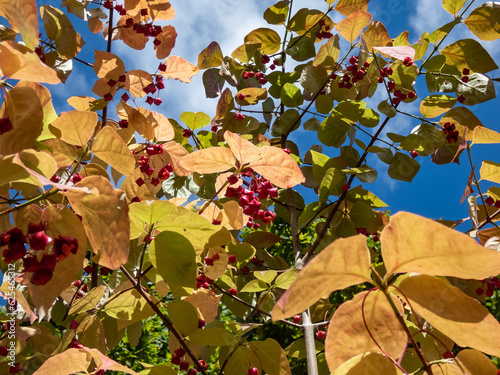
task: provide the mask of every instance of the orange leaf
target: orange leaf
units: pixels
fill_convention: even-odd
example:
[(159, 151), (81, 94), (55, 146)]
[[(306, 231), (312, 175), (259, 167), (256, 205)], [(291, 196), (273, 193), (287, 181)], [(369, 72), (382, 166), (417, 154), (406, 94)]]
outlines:
[(159, 59), (163, 59), (170, 55), (171, 52), (175, 45), (177, 34), (175, 28), (169, 25), (163, 27), (161, 33), (155, 37), (161, 42), (159, 45), (155, 45), (154, 49), (156, 53), (156, 57)]
[(125, 68), (124, 64), (120, 58), (114, 54), (108, 52), (96, 50), (94, 51), (95, 57), (95, 61), (93, 67), (95, 72), (99, 78), (105, 78), (114, 80), (118, 81), (119, 77), (125, 74)]
[(155, 134), (155, 138), (157, 142), (164, 142), (173, 140), (175, 137), (175, 131), (172, 125), (168, 119), (162, 114), (152, 111), (151, 114), (155, 121), (155, 125), (154, 130)]
[(72, 348), (55, 355), (45, 360), (42, 365), (32, 375), (51, 375), (55, 374), (62, 375), (69, 375), (80, 372), (86, 373), (93, 357), (83, 349)]
[(395, 366), (393, 362), (383, 354), (375, 353), (370, 353), (366, 355), (362, 354), (352, 358), (340, 366), (332, 375), (365, 375), (370, 374), (399, 375), (403, 374), (401, 370)]
[(91, 17), (88, 21), (88, 27), (91, 32), (95, 34), (97, 34), (101, 32), (103, 30), (104, 26), (103, 22), (97, 17)]
[(55, 71), (41, 62), (37, 54), (33, 52), (25, 46), (12, 41), (5, 41), (0, 44), (0, 66), (1, 74), (10, 78), (51, 84), (57, 84), (61, 82)]
[(142, 70), (132, 70), (127, 72), (126, 77), (125, 89), (129, 91), (134, 97), (142, 97), (146, 95), (143, 89), (150, 84), (153, 83), (153, 77), (148, 73)]
[(249, 166), (276, 186), (283, 188), (291, 188), (300, 183), (305, 182), (305, 178), (302, 173), (299, 167), (293, 158), (282, 150), (282, 149), (270, 146), (265, 146), (260, 148), (261, 155), (260, 159), (249, 163)]
[(365, 11), (367, 10), (367, 8), (369, 0), (339, 0), (335, 7), (335, 10), (345, 16), (348, 16), (353, 13), (360, 10)]
[[(403, 353), (407, 343), (407, 335), (397, 318), (389, 302), (382, 291), (377, 290), (369, 292), (362, 292), (356, 295), (353, 299), (342, 304), (335, 312), (330, 322), (328, 331), (325, 341), (325, 355), (329, 369), (333, 372), (345, 362), (358, 355), (365, 355), (369, 353), (381, 353), (379, 346), (392, 358), (397, 358)], [(401, 314), (403, 314), (403, 307), (400, 299), (392, 298)]]
[(136, 108), (132, 108), (132, 107), (124, 103), (124, 108), (127, 114), (129, 123), (136, 129), (138, 133), (148, 141), (153, 141), (155, 136), (154, 128), (149, 119), (150, 112), (146, 109), (140, 107)]
[(217, 295), (211, 290), (201, 289), (196, 290), (187, 297), (182, 297), (182, 300), (186, 301), (192, 304), (195, 308), (200, 318), (204, 320), (206, 323), (210, 323), (216, 319), (218, 313), (219, 303), (221, 295)]
[(236, 160), (235, 157), (230, 149), (223, 147), (212, 147), (210, 148), (196, 151), (188, 155), (181, 159), (181, 166), (192, 172), (196, 172), (201, 174), (205, 174), (222, 172), (235, 167)]
[(384, 47), (385, 46), (392, 46), (392, 41), (386, 28), (380, 21), (373, 21), (363, 33), (364, 38), (367, 46), (367, 50), (371, 52), (373, 47), (378, 46)]
[(111, 166), (124, 175), (127, 176), (133, 173), (135, 169), (135, 158), (121, 137), (110, 127), (106, 125), (98, 134), (92, 146), (92, 150), (93, 154)]
[(237, 134), (229, 131), (224, 132), (224, 138), (228, 145), (231, 150), (241, 165), (261, 159), (261, 149), (250, 142), (248, 140), (244, 139)]
[(39, 44), (39, 35), (38, 16), (36, 0), (2, 0), (0, 3), (0, 16), (7, 18), (10, 25), (13, 30), (20, 33), (23, 40), (27, 47), (33, 50)]
[(25, 149), (32, 148), (42, 129), (43, 121), (43, 109), (36, 91), (30, 87), (16, 87), (7, 91), (6, 98), (1, 110), (0, 117), (9, 117), (13, 127), (14, 128), (0, 135), (0, 154), (5, 155), (13, 154), (21, 151)]
[(465, 279), (482, 279), (500, 274), (500, 253), (496, 251), (482, 247), (478, 243), (468, 236), (429, 219), (406, 212), (399, 212), (391, 217), (389, 225), (385, 226), (381, 233), (382, 255), (387, 271), (387, 278), (396, 273), (414, 272), (444, 276), (453, 276)]
[(336, 28), (343, 37), (351, 43), (353, 43), (355, 39), (359, 37), (364, 28), (369, 25), (372, 19), (372, 15), (370, 13), (363, 10), (359, 10), (359, 11), (352, 13), (336, 25)]
[(85, 178), (74, 186), (79, 187), (87, 187), (94, 192), (88, 195), (76, 192), (67, 192), (65, 193), (72, 207), (82, 218), (85, 230), (92, 246), (93, 252), (97, 255), (95, 261), (99, 264), (103, 266), (114, 270), (127, 261), (130, 244), (130, 221), (128, 215), (128, 204), (125, 198), (125, 194), (122, 190), (114, 189), (112, 185), (108, 180), (101, 176), (91, 176)]
[[(126, 19), (130, 16), (122, 16), (119, 20), (116, 27), (119, 31), (117, 37), (123, 41), (126, 45), (134, 49), (139, 50), (144, 49), (149, 39), (148, 37), (141, 33), (137, 33), (131, 28), (125, 28)], [(134, 22), (141, 22), (140, 15), (134, 16)]]
[[(425, 275), (419, 275), (405, 278), (399, 286), (398, 293), (401, 297), (410, 301), (412, 309), (430, 324), (452, 340), (461, 347), (470, 347), (491, 355), (500, 356), (500, 323), (489, 312), (487, 308), (480, 304), (477, 300), (466, 295), (460, 289), (449, 284), (447, 280), (433, 276)], [(435, 238), (442, 238), (439, 234)], [(475, 252), (471, 248), (470, 252)]]
[(488, 357), (482, 353), (476, 350), (470, 349), (464, 349), (459, 352), (455, 359), (459, 364), (460, 368), (464, 369), (466, 373), (477, 375), (486, 375), (491, 374), (495, 375), (497, 373), (497, 369)]
[(173, 165), (173, 171), (176, 176), (188, 176), (192, 173), (181, 165), (182, 159), (189, 154), (187, 150), (180, 144), (176, 142), (169, 142), (163, 145), (163, 149), (166, 156), (167, 161)]
[(274, 306), (272, 317), (274, 321), (287, 318), (302, 312), (321, 298), (327, 298), (333, 291), (343, 289), (349, 286), (371, 281), (370, 270), (370, 258), (365, 236), (355, 236), (347, 238), (338, 239), (326, 247), (309, 263), (304, 267), (290, 287)]
[(92, 135), (97, 124), (98, 117), (95, 112), (83, 111), (79, 111), (75, 110), (64, 113), (49, 125), (54, 129), (53, 133), (59, 138), (65, 142), (77, 146), (84, 147), (87, 143)]
[(200, 69), (194, 65), (188, 62), (182, 58), (177, 56), (170, 56), (166, 59), (165, 63), (167, 67), (166, 71), (161, 73), (165, 77), (168, 79), (172, 78), (186, 83), (190, 83), (193, 76), (198, 74)]

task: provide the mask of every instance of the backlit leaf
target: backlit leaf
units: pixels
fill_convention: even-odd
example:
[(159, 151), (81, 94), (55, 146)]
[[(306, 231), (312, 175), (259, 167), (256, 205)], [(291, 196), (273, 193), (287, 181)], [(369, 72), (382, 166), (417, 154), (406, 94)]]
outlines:
[(270, 24), (278, 25), (280, 24), (284, 24), (286, 20), (288, 14), (289, 8), (289, 0), (282, 0), (273, 5), (266, 9), (264, 13), (264, 19)]
[(459, 352), (455, 358), (456, 362), (459, 362), (460, 368), (464, 369), (466, 373), (477, 375), (485, 375), (494, 374), (497, 372), (497, 368), (495, 366), (487, 356), (480, 352), (472, 349), (464, 349)]
[(500, 164), (490, 161), (486, 160), (482, 162), (482, 167), (481, 165), (480, 173), (481, 179), (491, 181), (496, 183), (500, 183)]
[(427, 97), (421, 102), (420, 106), (420, 110), (421, 114), (425, 117), (430, 118), (436, 117), (446, 112), (450, 109), (453, 108), (457, 101), (456, 98), (444, 95), (439, 95), (435, 94)]
[(211, 120), (209, 116), (206, 114), (202, 112), (184, 112), (180, 114), (180, 119), (192, 130), (196, 130), (201, 128), (209, 124)]
[[(143, 298), (137, 290), (131, 289), (120, 294), (113, 298), (105, 305), (104, 312), (111, 317), (124, 321), (126, 325), (129, 325), (149, 317), (154, 314), (154, 310), (150, 306), (147, 301)], [(151, 299), (156, 300), (154, 296)]]
[(128, 118), (129, 125), (133, 127), (138, 133), (148, 141), (153, 141), (155, 137), (155, 133), (153, 124), (149, 121), (149, 117), (151, 113), (147, 110), (140, 107), (134, 108), (124, 103), (124, 108), (127, 114)]
[(279, 300), (274, 308), (272, 317), (274, 321), (290, 317), (305, 310), (321, 298), (326, 298), (331, 292), (361, 283), (370, 281), (370, 258), (365, 236), (355, 236), (344, 239), (338, 239), (324, 249), (304, 267), (290, 287)]
[[(325, 354), (329, 369), (333, 371), (350, 359), (361, 354), (377, 353), (381, 351), (378, 345), (391, 357), (396, 358), (403, 352), (407, 344), (407, 335), (396, 316), (390, 304), (382, 291), (359, 292), (353, 299), (342, 304), (335, 312), (330, 322), (329, 329), (325, 341)], [(404, 313), (401, 301), (391, 296), (400, 314)]]
[(261, 159), (261, 149), (253, 144), (247, 140), (241, 137), (238, 134), (227, 131), (224, 134), (224, 138), (236, 158), (242, 165), (251, 162)]
[(202, 345), (215, 346), (228, 346), (232, 345), (236, 342), (236, 338), (234, 334), (230, 331), (223, 328), (215, 327), (207, 327), (209, 328), (200, 329), (196, 331), (192, 334), (189, 337), (192, 342)]
[(194, 65), (188, 62), (181, 57), (175, 56), (170, 56), (164, 61), (167, 67), (165, 72), (161, 72), (162, 75), (168, 79), (172, 78), (173, 79), (180, 80), (181, 82), (190, 83), (193, 76), (198, 74), (200, 69)]
[(362, 354), (352, 358), (343, 364), (334, 371), (332, 375), (373, 375), (377, 374), (392, 375), (398, 375), (403, 374), (399, 368), (388, 358), (384, 355), (379, 353), (370, 353), (368, 354)]
[(366, 43), (367, 51), (372, 51), (372, 48), (377, 47), (383, 47), (392, 45), (392, 41), (386, 28), (380, 21), (373, 21), (367, 28), (363, 33), (363, 37)]
[(162, 32), (155, 37), (160, 43), (159, 45), (155, 45), (154, 49), (156, 53), (156, 57), (161, 60), (169, 56), (171, 52), (175, 45), (177, 33), (174, 27), (170, 25), (162, 26)]
[(205, 174), (222, 172), (235, 167), (236, 159), (234, 155), (230, 149), (223, 147), (211, 147), (211, 148), (199, 150), (187, 155), (181, 159), (181, 166), (186, 169), (192, 172), (196, 172), (201, 174)]
[(500, 39), (500, 3), (491, 1), (482, 4), (471, 12), (467, 18), (463, 22), (469, 29), (472, 33), (482, 40), (490, 41)]
[(420, 168), (420, 164), (415, 160), (409, 156), (400, 152), (396, 152), (394, 158), (389, 167), (388, 172), (389, 176), (394, 179), (398, 180), (411, 182), (414, 177), (418, 172)]
[(95, 72), (99, 78), (104, 78), (111, 79), (118, 82), (119, 77), (125, 74), (125, 68), (124, 64), (120, 58), (114, 54), (108, 52), (96, 50), (94, 51), (95, 57), (95, 61), (93, 67)]
[(472, 141), (473, 139), (473, 144), (483, 144), (500, 143), (500, 133), (482, 126), (478, 126), (473, 130)]
[(142, 97), (146, 95), (144, 88), (153, 82), (153, 77), (148, 73), (142, 70), (131, 70), (126, 73), (126, 78), (125, 89), (129, 91), (134, 97)]
[(261, 50), (261, 54), (271, 54), (276, 53), (279, 49), (281, 45), (281, 39), (278, 33), (272, 29), (266, 28), (260, 28), (254, 30), (245, 36), (244, 41), (247, 42), (257, 42), (262, 43)]
[(93, 133), (98, 119), (97, 113), (86, 111), (69, 111), (64, 113), (49, 125), (57, 130), (52, 132), (59, 138), (65, 142), (74, 145), (82, 147), (86, 145)]
[(168, 315), (174, 326), (182, 335), (187, 336), (194, 332), (198, 329), (198, 316), (196, 310), (191, 303), (181, 300), (176, 300), (174, 301), (170, 301), (167, 306)]
[(221, 48), (217, 42), (213, 41), (198, 55), (198, 67), (201, 69), (205, 69), (219, 66), (222, 64), (223, 56)]
[(285, 152), (282, 149), (270, 146), (265, 146), (260, 149), (261, 153), (261, 159), (256, 160), (249, 163), (249, 166), (262, 176), (270, 181), (274, 185), (283, 188), (291, 188), (300, 183), (305, 182), (305, 179), (299, 167), (293, 158)]
[(442, 0), (443, 6), (445, 10), (453, 15), (456, 15), (463, 7), (467, 1), (468, 0)]
[(128, 204), (123, 190), (114, 189), (111, 183), (103, 177), (99, 176), (90, 176), (77, 183), (75, 187), (87, 187), (92, 190), (92, 194), (87, 194), (69, 191), (65, 193), (72, 207), (82, 218), (83, 223), (94, 253), (97, 254), (95, 262), (103, 266), (115, 270), (121, 265), (127, 262), (130, 243), (130, 222), (128, 214)]
[(105, 290), (105, 286), (101, 285), (91, 290), (82, 298), (75, 301), (71, 307), (69, 311), (69, 315), (77, 314), (85, 311), (94, 309), (98, 304), (104, 295)]
[(62, 375), (69, 375), (80, 372), (86, 373), (90, 365), (92, 358), (85, 350), (81, 349), (72, 348), (55, 355), (45, 360), (41, 367), (38, 368), (34, 373), (34, 375), (51, 375), (55, 373)]
[(340, 51), (339, 37), (337, 33), (334, 36), (328, 39), (327, 43), (323, 44), (319, 49), (313, 61), (313, 66), (321, 66), (326, 69), (331, 69), (335, 68), (337, 59), (338, 59)]
[[(500, 333), (500, 323), (489, 312), (487, 308), (480, 304), (477, 300), (466, 295), (460, 289), (449, 284), (446, 280), (428, 275), (419, 275), (406, 278), (400, 283), (398, 291), (402, 298), (408, 299), (414, 311), (433, 326), (460, 346), (473, 348), (488, 354), (498, 356), (500, 352), (500, 342), (496, 339)], [(468, 278), (463, 273), (462, 278)]]
[(446, 55), (446, 63), (449, 65), (454, 65), (461, 72), (464, 68), (468, 68), (474, 72), (486, 74), (485, 73), (499, 68), (486, 50), (482, 46), (480, 43), (472, 39), (462, 39), (447, 46), (441, 50), (441, 54)]
[(396, 47), (374, 47), (375, 50), (382, 52), (382, 53), (399, 60), (403, 60), (407, 57), (414, 59), (415, 55), (415, 50), (413, 47), (407, 46), (398, 46)]
[(54, 70), (48, 67), (40, 61), (38, 55), (25, 46), (22, 45), (13, 41), (5, 41), (0, 44), (0, 68), (2, 75), (14, 79), (53, 84), (57, 84), (61, 82)]
[(98, 134), (92, 146), (92, 151), (94, 155), (113, 167), (119, 172), (127, 176), (133, 173), (135, 169), (135, 158), (121, 137), (117, 133), (117, 132), (107, 125)]
[(367, 5), (368, 7), (369, 0), (339, 0), (336, 5), (335, 8), (336, 11), (345, 16), (348, 16), (353, 13), (360, 10), (365, 11), (367, 10)]
[(303, 104), (304, 98), (300, 90), (300, 88), (290, 83), (285, 83), (281, 91), (281, 101), (285, 106), (290, 107), (295, 107), (299, 106)]
[(0, 16), (7, 18), (8, 21), (12, 29), (20, 33), (23, 40), (27, 47), (33, 50), (38, 45), (39, 39), (38, 18), (37, 5), (35, 0), (2, 0), (0, 3)]
[(336, 25), (336, 30), (347, 40), (352, 43), (357, 39), (365, 27), (369, 25), (372, 20), (372, 15), (364, 10), (360, 10), (350, 14)]
[(192, 293), (188, 296), (182, 298), (183, 300), (188, 302), (194, 306), (200, 318), (204, 320), (206, 323), (210, 323), (214, 321), (218, 315), (219, 305), (221, 295), (216, 295), (212, 290), (208, 290), (203, 288), (199, 288)]
[(265, 100), (267, 97), (267, 90), (264, 88), (252, 87), (248, 87), (250, 88), (245, 88), (241, 90), (236, 93), (236, 97), (241, 94), (245, 96), (245, 98), (241, 100), (238, 100), (238, 103), (242, 105), (252, 105), (257, 104), (259, 100)]
[(382, 253), (388, 276), (395, 273), (414, 272), (444, 276), (453, 276), (468, 279), (481, 279), (498, 274), (500, 269), (500, 253), (481, 246), (469, 236), (456, 231), (436, 222), (411, 213), (401, 212), (391, 216), (390, 223), (383, 230), (381, 235)]

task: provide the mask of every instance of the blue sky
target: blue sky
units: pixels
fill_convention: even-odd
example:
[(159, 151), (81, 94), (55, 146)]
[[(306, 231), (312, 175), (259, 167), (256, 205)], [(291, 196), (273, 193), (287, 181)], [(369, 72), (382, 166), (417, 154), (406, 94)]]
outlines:
[[(211, 41), (218, 41), (225, 55), (230, 55), (233, 50), (243, 43), (244, 36), (250, 31), (259, 27), (272, 27), (283, 35), (283, 27), (270, 26), (262, 18), (263, 11), (276, 1), (248, 0), (243, 2), (231, 0), (198, 0), (194, 1), (170, 0), (176, 12), (176, 17), (167, 23), (176, 27), (178, 35), (173, 55), (181, 56), (196, 65), (198, 55)], [(423, 167), (411, 183), (392, 180), (386, 173), (388, 167), (375, 156), (368, 157), (368, 165), (376, 168), (379, 174), (377, 181), (363, 186), (372, 191), (388, 204), (393, 212), (404, 210), (431, 217), (457, 220), (468, 216), (467, 204), (459, 205), (470, 169), (464, 153), (461, 158), (462, 166), (454, 165), (436, 166), (429, 158), (417, 157)], [(371, 0), (368, 10), (387, 27), (391, 37), (395, 37), (405, 30), (410, 32), (410, 42), (415, 42), (423, 31), (432, 31), (453, 19), (452, 15), (443, 10), (438, 0)], [(170, 118), (178, 119), (183, 111), (202, 111), (213, 117), (218, 99), (205, 99), (201, 72), (190, 85), (171, 80), (167, 81), (162, 94), (163, 105), (154, 108)], [(65, 85), (51, 87), (57, 111), (71, 110), (65, 99), (73, 95), (93, 95), (90, 91), (94, 82), (92, 69), (75, 62), (75, 69)], [(118, 41), (113, 43), (112, 52), (123, 58), (127, 70), (138, 69), (154, 72), (158, 64), (150, 42), (143, 51), (135, 51)], [(70, 14), (76, 28), (87, 42), (78, 58), (93, 62), (93, 49), (105, 50), (105, 42), (89, 33), (84, 22)], [(496, 100), (471, 108), (485, 126), (500, 131), (500, 127), (495, 112)], [(500, 152), (499, 145), (475, 145), (472, 150), (477, 172), (483, 159), (499, 161), (496, 157)], [(407, 135), (420, 122), (401, 115), (390, 121), (387, 131)], [(311, 143), (319, 144), (315, 134), (301, 129), (291, 135), (291, 140), (296, 141), (304, 154)], [(294, 11), (304, 7), (326, 10), (328, 6), (324, 0), (293, 0)], [(443, 46), (461, 38), (474, 37), (464, 25), (459, 25)], [(500, 61), (500, 42), (482, 42), (496, 61)], [(376, 109), (379, 102), (385, 98), (385, 92), (379, 90), (369, 102), (369, 106)], [(417, 115), (420, 100), (402, 108)], [(339, 153), (337, 149), (325, 147), (324, 153), (334, 157)], [(44, 0), (37, 3), (59, 5), (59, 0)], [(421, 76), (422, 82), (416, 86), (418, 90), (426, 87)], [(472, 9), (487, 1), (476, 1)], [(498, 72), (490, 72), (491, 77), (499, 77)], [(340, 20), (333, 12), (332, 17), (334, 21)], [(421, 94), (421, 100), (427, 95)]]

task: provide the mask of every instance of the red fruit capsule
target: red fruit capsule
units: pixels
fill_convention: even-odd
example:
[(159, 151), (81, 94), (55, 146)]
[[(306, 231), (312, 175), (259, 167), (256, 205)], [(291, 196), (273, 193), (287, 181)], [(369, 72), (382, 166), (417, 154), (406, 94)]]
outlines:
[(325, 338), (326, 334), (324, 331), (318, 330), (320, 331), (316, 332), (316, 339), (319, 340), (323, 340)]
[(259, 375), (259, 371), (256, 367), (252, 367), (248, 369), (246, 373), (248, 374), (246, 375)]
[(33, 274), (31, 278), (31, 283), (34, 285), (44, 285), (48, 283), (51, 279), (53, 275), (52, 271), (47, 269), (43, 269), (35, 272)]

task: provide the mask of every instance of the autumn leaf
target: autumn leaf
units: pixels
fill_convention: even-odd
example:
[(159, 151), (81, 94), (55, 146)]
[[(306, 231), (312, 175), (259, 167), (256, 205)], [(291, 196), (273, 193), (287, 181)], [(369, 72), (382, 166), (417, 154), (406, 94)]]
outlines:
[(38, 16), (36, 0), (2, 0), (0, 3), (0, 16), (7, 18), (12, 30), (20, 33), (23, 40), (27, 47), (32, 50), (39, 44), (39, 35)]
[(124, 64), (120, 58), (114, 54), (108, 52), (96, 50), (94, 51), (95, 61), (93, 67), (95, 72), (99, 78), (106, 78), (110, 80), (118, 81), (120, 76), (125, 75), (125, 68)]
[[(339, 0), (336, 5), (335, 8), (336, 11), (345, 16), (348, 16), (353, 13), (360, 10), (365, 11), (367, 10), (367, 8), (369, 0)], [(332, 3), (334, 1), (328, 0)]]
[(370, 258), (366, 243), (365, 236), (356, 236), (348, 238), (336, 240), (324, 249), (304, 267), (290, 287), (279, 300), (273, 310), (272, 317), (274, 321), (287, 318), (302, 312), (321, 298), (325, 298), (334, 291), (361, 283), (370, 281)]
[(170, 55), (171, 52), (175, 45), (177, 34), (176, 30), (173, 26), (167, 25), (169, 26), (163, 26), (162, 31), (158, 36), (157, 34), (155, 41), (158, 40), (159, 44), (154, 47), (156, 54), (157, 59), (163, 59)]
[(198, 67), (201, 69), (206, 69), (219, 66), (222, 64), (223, 56), (222, 51), (218, 43), (214, 41), (209, 44), (198, 56)]
[(107, 126), (102, 129), (98, 134), (92, 146), (92, 152), (99, 158), (111, 166), (124, 175), (128, 176), (134, 172), (135, 168), (135, 159), (128, 147), (121, 137), (111, 127)]
[(346, 39), (351, 43), (353, 43), (355, 39), (359, 37), (364, 28), (369, 25), (372, 20), (372, 15), (364, 10), (360, 10), (350, 14), (344, 19), (339, 22), (336, 26), (336, 30)]
[(182, 158), (180, 162), (182, 167), (192, 172), (196, 172), (201, 174), (205, 174), (222, 172), (235, 167), (236, 161), (235, 157), (230, 149), (222, 147), (211, 147), (209, 148), (196, 151)]
[(193, 76), (198, 74), (200, 69), (194, 65), (188, 62), (182, 58), (177, 56), (170, 56), (166, 59), (165, 63), (167, 67), (165, 72), (161, 72), (162, 75), (168, 79), (172, 78), (173, 79), (180, 80), (181, 82), (190, 83)]
[(77, 110), (79, 111), (73, 111), (65, 112), (49, 125), (53, 129), (52, 131), (55, 135), (66, 143), (82, 147), (86, 145), (92, 135), (97, 124), (97, 120), (98, 118), (97, 113), (93, 112)]

